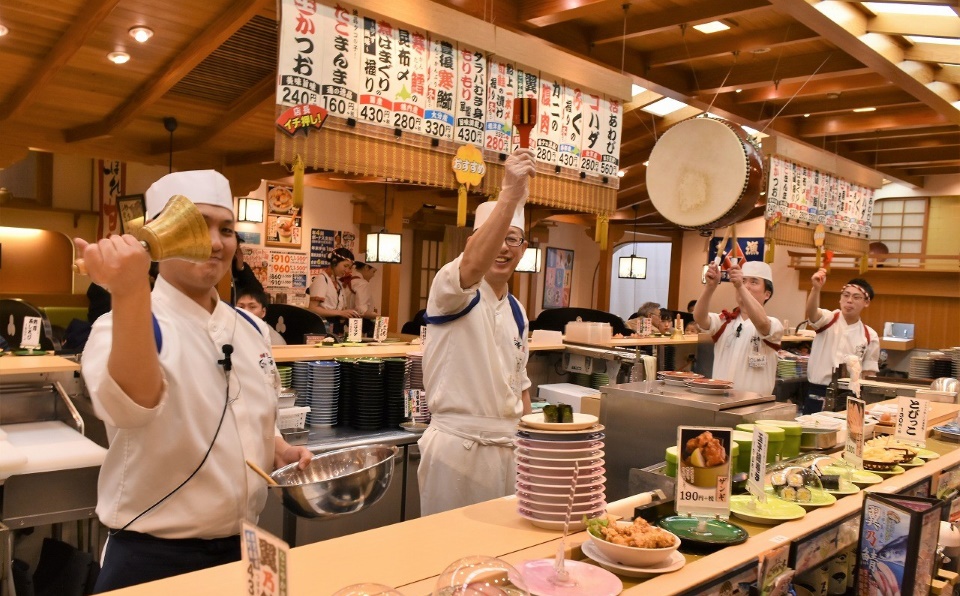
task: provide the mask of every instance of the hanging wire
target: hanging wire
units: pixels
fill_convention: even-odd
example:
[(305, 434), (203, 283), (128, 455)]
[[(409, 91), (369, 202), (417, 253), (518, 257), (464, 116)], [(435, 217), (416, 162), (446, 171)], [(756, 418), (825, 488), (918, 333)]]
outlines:
[(622, 5), (623, 11), (623, 20), (622, 35), (621, 39), (622, 43), (621, 58), (621, 74), (624, 74), (625, 64), (626, 36), (627, 26), (627, 14), (630, 4), (626, 3)]
[(711, 101), (707, 108), (706, 112), (710, 112), (714, 103), (719, 95), (721, 89), (724, 87), (734, 68), (737, 64), (739, 56), (739, 50), (732, 52), (734, 57), (734, 61), (725, 77), (718, 88)]
[(759, 132), (762, 133), (766, 130), (783, 111), (797, 96), (802, 90), (818, 73), (833, 55), (833, 51), (827, 55), (821, 64), (817, 68), (801, 85), (773, 117)]
[[(792, 22), (788, 24), (785, 34), (783, 42), (781, 45), (771, 78), (774, 83), (776, 89), (778, 89), (779, 83), (780, 81), (776, 78), (778, 73), (779, 68), (787, 43), (793, 23)], [(764, 113), (765, 107), (768, 100), (765, 98), (761, 105), (760, 112), (761, 116)]]

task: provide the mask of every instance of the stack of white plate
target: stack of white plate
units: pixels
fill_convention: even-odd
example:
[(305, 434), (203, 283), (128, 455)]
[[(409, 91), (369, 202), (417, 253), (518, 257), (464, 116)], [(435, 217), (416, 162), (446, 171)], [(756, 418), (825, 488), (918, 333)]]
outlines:
[(909, 378), (931, 378), (932, 362), (930, 357), (926, 356), (913, 356), (910, 360), (908, 375)]
[(307, 415), (307, 424), (312, 427), (334, 427), (337, 423), (340, 386), (340, 363), (333, 361), (315, 361), (309, 363), (310, 383), (306, 406), (310, 406), (311, 410)]
[(949, 350), (949, 354), (951, 355), (952, 363), (953, 378), (957, 378), (960, 379), (960, 346), (954, 347)]
[[(584, 529), (583, 518), (591, 519), (602, 515), (605, 510), (604, 426), (597, 424), (596, 416), (574, 413), (574, 423), (544, 423), (542, 414), (533, 414), (523, 417), (515, 439), (516, 449), (517, 475), (516, 492), (519, 514), (537, 527), (562, 531), (572, 493), (573, 497), (570, 519), (570, 530)], [(576, 469), (576, 485), (573, 479)]]
[[(407, 355), (405, 366), (405, 371), (403, 383), (404, 397), (406, 401), (406, 408), (409, 412), (410, 418), (415, 424), (429, 424), (431, 416), (427, 403), (426, 394), (424, 389), (422, 361), (423, 352), (412, 352)], [(419, 393), (411, 393), (411, 390), (419, 390)]]

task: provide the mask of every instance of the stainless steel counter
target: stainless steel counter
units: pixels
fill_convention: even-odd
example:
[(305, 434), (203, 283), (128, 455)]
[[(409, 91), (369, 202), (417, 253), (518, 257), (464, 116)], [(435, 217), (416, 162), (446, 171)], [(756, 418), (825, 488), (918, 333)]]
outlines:
[(668, 386), (659, 381), (650, 392), (645, 391), (645, 382), (602, 386), (600, 422), (605, 425), (606, 498), (608, 502), (629, 496), (628, 484), (630, 468), (643, 468), (664, 460), (665, 448), (677, 444), (677, 426), (704, 426), (733, 428), (736, 424), (762, 419), (793, 419), (796, 415), (796, 405), (776, 401), (773, 395), (763, 396), (753, 392), (731, 391), (726, 395), (708, 395), (691, 393), (684, 388)]
[(408, 432), (399, 428), (395, 430), (385, 429), (374, 431), (362, 431), (347, 427), (335, 427), (331, 428), (310, 428), (305, 446), (313, 452), (318, 453), (363, 445), (382, 444), (402, 446), (415, 443), (421, 435)]

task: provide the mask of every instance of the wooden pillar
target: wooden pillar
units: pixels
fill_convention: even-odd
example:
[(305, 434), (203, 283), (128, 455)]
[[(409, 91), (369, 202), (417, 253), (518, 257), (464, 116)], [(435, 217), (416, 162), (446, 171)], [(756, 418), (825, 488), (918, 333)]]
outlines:
[(612, 258), (617, 246), (622, 240), (624, 236), (624, 227), (615, 220), (611, 220), (608, 227), (607, 249), (600, 251), (597, 283), (598, 285), (596, 309), (609, 312), (611, 283), (613, 271)]
[(680, 304), (679, 290), (682, 259), (683, 237), (685, 233), (682, 230), (671, 233), (671, 256), (670, 279), (667, 304), (668, 310), (672, 305), (678, 312), (686, 312), (686, 304)]
[[(389, 331), (396, 333), (399, 329), (399, 307), (401, 264), (381, 264), (382, 278), (381, 315), (389, 317)], [(403, 227), (403, 201), (398, 197), (395, 186), (389, 185), (387, 189), (386, 210), (386, 221), (387, 231), (396, 234), (401, 234)], [(404, 254), (401, 259), (412, 259), (412, 254)], [(379, 227), (374, 224), (372, 231), (379, 231)]]

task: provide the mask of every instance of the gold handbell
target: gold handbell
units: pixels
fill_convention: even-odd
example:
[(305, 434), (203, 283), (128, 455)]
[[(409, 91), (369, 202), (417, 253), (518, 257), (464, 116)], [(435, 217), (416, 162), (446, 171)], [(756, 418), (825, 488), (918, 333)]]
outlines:
[[(159, 215), (152, 221), (131, 231), (150, 256), (152, 261), (161, 261), (176, 258), (201, 262), (206, 260), (211, 256), (212, 248), (208, 225), (200, 211), (188, 198), (182, 195), (173, 195)], [(73, 268), (82, 275), (87, 275), (83, 259), (77, 259)]]
[(190, 200), (182, 195), (173, 195), (157, 218), (135, 231), (134, 235), (149, 253), (152, 261), (160, 261), (177, 258), (193, 261), (205, 261), (210, 257), (212, 250), (208, 225), (202, 214)]

